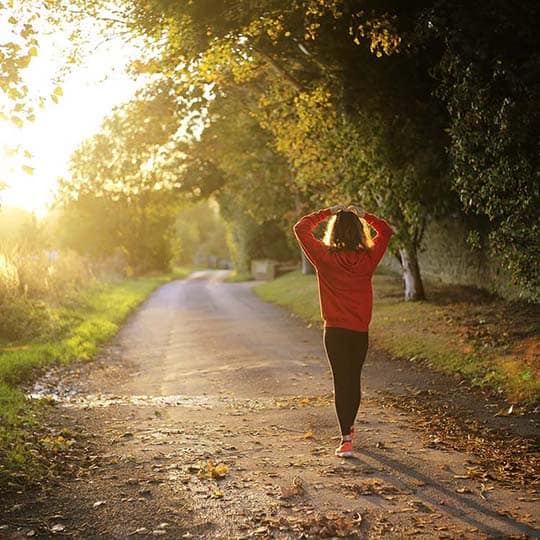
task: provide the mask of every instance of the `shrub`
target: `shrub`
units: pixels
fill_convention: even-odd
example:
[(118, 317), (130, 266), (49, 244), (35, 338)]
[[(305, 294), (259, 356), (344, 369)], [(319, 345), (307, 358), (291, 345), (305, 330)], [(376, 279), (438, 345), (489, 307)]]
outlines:
[(50, 335), (57, 332), (59, 323), (56, 316), (52, 313), (45, 303), (41, 301), (29, 299), (25, 297), (18, 297), (6, 302), (0, 302), (0, 340), (7, 342), (13, 342), (23, 340), (31, 340), (46, 335)]
[(0, 253), (0, 303), (5, 302), (17, 296), (20, 284), (19, 275), (17, 268), (13, 261), (5, 253)]
[(61, 300), (67, 293), (75, 292), (94, 283), (95, 278), (88, 260), (75, 252), (67, 250), (59, 253), (54, 261), (47, 268), (49, 291), (56, 298)]

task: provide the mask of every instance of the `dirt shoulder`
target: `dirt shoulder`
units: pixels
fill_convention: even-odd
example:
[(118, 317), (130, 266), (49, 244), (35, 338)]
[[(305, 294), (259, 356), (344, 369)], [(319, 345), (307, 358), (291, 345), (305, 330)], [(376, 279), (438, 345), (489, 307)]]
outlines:
[(501, 405), (411, 363), (395, 362), (373, 349), (369, 353), (363, 380), (363, 400), (357, 424), (358, 439), (353, 460), (342, 460), (333, 456), (338, 434), (331, 389), (331, 380), (318, 331), (290, 318), (283, 310), (258, 301), (247, 284), (223, 283), (220, 273), (202, 273), (185, 282), (175, 282), (160, 288), (139, 310), (97, 360), (54, 373), (42, 381), (43, 390), (55, 391), (59, 400), (47, 406), (47, 423), (36, 437), (49, 439), (50, 477), (32, 485), (23, 478), (15, 479), (0, 501), (0, 537), (13, 538), (67, 536), (77, 538), (125, 538), (147, 536), (178, 538), (406, 538), (533, 538), (539, 535), (537, 519), (539, 505), (537, 419), (532, 416), (493, 416)]

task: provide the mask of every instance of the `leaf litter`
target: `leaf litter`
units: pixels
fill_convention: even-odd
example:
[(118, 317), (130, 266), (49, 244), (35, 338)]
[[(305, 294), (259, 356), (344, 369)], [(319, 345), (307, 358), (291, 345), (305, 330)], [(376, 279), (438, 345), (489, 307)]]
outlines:
[(515, 436), (488, 427), (481, 421), (468, 417), (453, 415), (445, 406), (415, 395), (395, 395), (387, 393), (380, 400), (398, 410), (408, 413), (412, 421), (407, 425), (422, 434), (426, 447), (447, 447), (474, 456), (467, 461), (465, 478), (482, 481), (485, 487), (491, 481), (513, 489), (520, 487), (536, 494), (540, 488), (540, 460), (539, 443), (533, 439)]

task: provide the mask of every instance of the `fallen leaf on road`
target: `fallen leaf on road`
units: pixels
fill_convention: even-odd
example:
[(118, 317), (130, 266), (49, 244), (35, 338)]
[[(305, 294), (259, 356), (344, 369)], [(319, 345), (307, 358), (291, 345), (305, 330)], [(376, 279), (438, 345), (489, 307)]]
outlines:
[(101, 500), (93, 503), (93, 508), (97, 508), (101, 506), (106, 504), (106, 502), (105, 500)]
[(209, 460), (206, 464), (202, 464), (197, 474), (198, 478), (213, 478), (217, 479), (222, 478), (229, 472), (229, 466), (225, 464), (221, 463), (216, 465), (213, 461)]
[(280, 499), (287, 499), (302, 495), (305, 491), (302, 479), (300, 477), (296, 476), (293, 480), (291, 484), (286, 486), (281, 486), (281, 492)]
[(393, 486), (386, 484), (380, 480), (376, 479), (363, 480), (359, 483), (353, 483), (349, 484), (345, 483), (341, 484), (342, 487), (353, 492), (361, 496), (371, 496), (376, 495), (384, 498), (388, 500), (393, 500), (395, 495), (410, 494), (410, 491), (401, 490)]
[(305, 433), (303, 437), (306, 438), (313, 438), (313, 432), (310, 430)]
[(433, 513), (433, 510), (422, 502), (420, 501), (413, 501), (409, 502), (409, 505), (415, 509), (420, 512), (427, 513)]
[(128, 536), (131, 536), (139, 534), (146, 534), (148, 530), (147, 529), (146, 527), (141, 527), (129, 533), (128, 532)]

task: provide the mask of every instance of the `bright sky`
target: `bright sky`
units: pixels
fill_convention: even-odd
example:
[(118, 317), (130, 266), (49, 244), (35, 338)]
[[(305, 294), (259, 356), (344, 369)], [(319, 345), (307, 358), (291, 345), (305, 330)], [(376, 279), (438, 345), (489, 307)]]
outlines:
[[(0, 179), (10, 186), (0, 194), (3, 204), (35, 211), (38, 216), (43, 216), (47, 211), (47, 205), (52, 202), (58, 177), (66, 174), (70, 154), (82, 140), (96, 132), (103, 119), (115, 105), (131, 99), (138, 85), (124, 73), (124, 66), (136, 52), (119, 41), (109, 41), (94, 50), (81, 67), (75, 67), (62, 86), (64, 94), (57, 105), (50, 101), (45, 108), (36, 110), (36, 121), (18, 128), (8, 122), (0, 122)], [(52, 80), (63, 60), (59, 52), (59, 41), (66, 37), (56, 36), (40, 40), (39, 54), (26, 70), (25, 81), (30, 89), (42, 90), (46, 87), (45, 95), (50, 94), (56, 85)], [(36, 170), (31, 176), (20, 171), (20, 159), (6, 159), (1, 155), (4, 144), (13, 145), (20, 144), (34, 155), (30, 163)]]

